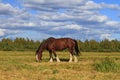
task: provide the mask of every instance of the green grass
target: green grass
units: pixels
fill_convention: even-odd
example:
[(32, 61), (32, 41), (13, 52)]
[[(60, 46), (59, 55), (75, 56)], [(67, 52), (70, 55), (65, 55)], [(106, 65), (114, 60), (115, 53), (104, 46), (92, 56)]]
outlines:
[[(43, 58), (42, 62), (36, 62), (35, 60), (35, 56), (34, 52), (26, 51), (27, 52), (9, 51), (0, 51), (0, 80), (36, 80), (119, 80), (120, 78), (120, 72), (119, 68), (116, 72), (105, 72), (107, 73), (101, 72), (96, 70), (94, 64), (99, 63), (101, 63), (107, 57), (111, 58), (109, 59), (114, 59), (114, 62), (119, 65), (120, 63), (120, 53), (106, 53), (88, 52), (82, 52), (82, 56), (80, 56), (78, 57), (79, 61), (78, 63), (73, 63), (75, 62), (70, 63), (68, 62), (69, 58), (69, 53), (67, 52), (57, 52), (59, 57), (62, 61), (63, 62), (58, 63), (55, 61), (52, 63), (49, 62), (49, 56), (48, 52), (44, 52), (43, 54)], [(106, 64), (105, 62), (104, 64)]]
[(97, 71), (104, 72), (115, 72), (119, 71), (120, 67), (119, 64), (117, 64), (113, 58), (106, 57), (106, 58), (99, 63), (95, 64), (95, 68)]

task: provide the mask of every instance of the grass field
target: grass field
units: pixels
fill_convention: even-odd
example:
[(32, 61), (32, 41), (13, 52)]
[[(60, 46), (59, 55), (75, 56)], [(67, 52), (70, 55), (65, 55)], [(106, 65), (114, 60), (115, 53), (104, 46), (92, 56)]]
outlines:
[(106, 57), (113, 58), (114, 58), (116, 63), (119, 64), (120, 64), (120, 53), (106, 53), (88, 52), (82, 52), (82, 56), (80, 56), (78, 57), (79, 61), (78, 63), (74, 63), (74, 62), (71, 63), (67, 62), (69, 59), (69, 53), (67, 52), (57, 52), (59, 57), (61, 60), (60, 64), (55, 61), (54, 63), (47, 62), (49, 61), (49, 57), (48, 52), (44, 52), (43, 55), (43, 61), (41, 62), (36, 62), (35, 59), (34, 52), (28, 52), (30, 51), (25, 52), (9, 51), (0, 51), (0, 80), (36, 80), (120, 80), (120, 70), (119, 70), (116, 72), (99, 72), (95, 70), (94, 64), (99, 62), (106, 58)]

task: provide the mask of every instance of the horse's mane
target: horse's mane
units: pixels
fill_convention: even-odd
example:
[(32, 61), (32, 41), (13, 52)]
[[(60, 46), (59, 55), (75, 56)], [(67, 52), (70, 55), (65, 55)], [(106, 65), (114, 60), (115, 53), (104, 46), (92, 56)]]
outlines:
[(52, 40), (56, 38), (53, 37), (51, 37), (46, 40)]
[(41, 44), (36, 51), (36, 53), (38, 53), (41, 46)]

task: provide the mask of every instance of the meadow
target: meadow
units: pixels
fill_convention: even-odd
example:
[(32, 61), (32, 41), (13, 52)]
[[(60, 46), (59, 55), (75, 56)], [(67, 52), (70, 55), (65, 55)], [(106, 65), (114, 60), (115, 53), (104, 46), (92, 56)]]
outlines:
[(35, 59), (35, 52), (29, 51), (0, 51), (0, 80), (36, 80), (120, 80), (120, 70), (115, 71), (111, 72), (101, 72), (96, 70), (94, 64), (96, 64), (100, 62), (106, 58), (107, 57), (111, 58), (109, 59), (114, 59), (115, 62), (119, 65), (120, 65), (120, 53), (114, 52), (105, 53), (103, 52), (81, 52), (82, 54), (83, 55), (78, 57), (79, 62), (76, 63), (72, 62), (70, 63), (68, 62), (69, 58), (69, 53), (67, 52), (57, 52), (59, 57), (61, 61), (61, 62), (58, 63), (55, 61), (52, 63), (49, 62), (49, 56), (48, 52), (45, 51), (43, 54), (43, 58), (42, 62), (36, 62)]

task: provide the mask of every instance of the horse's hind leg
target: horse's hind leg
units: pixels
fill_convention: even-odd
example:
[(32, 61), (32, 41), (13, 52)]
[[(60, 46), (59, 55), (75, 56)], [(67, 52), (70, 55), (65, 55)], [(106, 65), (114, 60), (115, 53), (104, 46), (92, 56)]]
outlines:
[(74, 56), (74, 62), (78, 62), (78, 60), (75, 54)]
[(75, 50), (73, 51), (74, 53), (73, 57), (74, 55), (74, 62), (78, 62), (77, 56), (74, 54), (76, 54)]
[(73, 49), (69, 48), (70, 56), (69, 62), (72, 62), (73, 60)]

